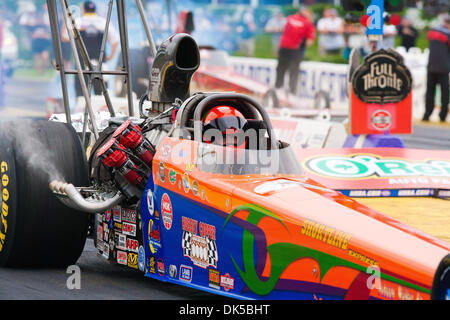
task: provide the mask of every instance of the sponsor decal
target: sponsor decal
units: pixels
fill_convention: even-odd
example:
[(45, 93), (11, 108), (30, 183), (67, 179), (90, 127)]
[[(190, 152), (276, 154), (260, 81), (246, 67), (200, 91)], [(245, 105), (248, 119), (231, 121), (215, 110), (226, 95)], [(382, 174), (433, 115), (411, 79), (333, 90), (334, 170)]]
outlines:
[(153, 217), (154, 211), (154, 203), (153, 194), (152, 190), (149, 189), (147, 193), (147, 204), (150, 215), (152, 215)]
[(145, 251), (143, 247), (144, 246), (140, 246), (139, 248), (138, 255), (138, 267), (140, 271), (144, 272), (145, 270)]
[(164, 159), (167, 159), (169, 156), (171, 152), (172, 148), (170, 144), (164, 144), (161, 148), (162, 155)]
[(115, 233), (115, 236), (116, 244), (115, 244), (117, 249), (123, 250), (127, 250), (127, 239), (125, 235), (119, 233)]
[(170, 265), (169, 268), (169, 276), (172, 278), (176, 278), (177, 276), (177, 267), (174, 265)]
[(164, 276), (165, 274), (165, 266), (164, 262), (160, 257), (157, 261), (157, 269), (158, 273), (160, 276)]
[[(350, 197), (391, 197), (389, 196), (396, 197), (424, 197), (431, 196), (435, 193), (433, 189), (409, 189), (387, 190), (378, 190), (341, 190), (341, 193)], [(420, 183), (428, 183), (426, 181)], [(393, 178), (389, 180), (394, 180)], [(417, 179), (412, 179), (415, 180)]]
[(157, 273), (156, 272), (155, 265), (156, 267), (155, 258), (152, 254), (152, 256), (150, 256), (149, 261), (149, 272), (153, 274)]
[(103, 241), (103, 251), (102, 255), (105, 259), (109, 259), (109, 253), (110, 249), (109, 246), (109, 242), (105, 241)]
[(398, 192), (398, 196), (404, 197), (411, 196), (429, 196), (433, 194), (433, 190), (431, 189), (406, 189), (402, 190), (399, 190)]
[(172, 225), (173, 215), (173, 210), (170, 198), (168, 194), (164, 193), (161, 200), (161, 205), (162, 217), (164, 225), (167, 230), (170, 230)]
[(114, 234), (113, 232), (113, 236), (110, 237), (109, 242), (109, 248), (110, 252), (114, 255), (115, 245), (115, 241)]
[(8, 188), (9, 182), (8, 170), (8, 166), (7, 162), (3, 161), (0, 165), (1, 183), (1, 198), (0, 202), (1, 206), (0, 225), (0, 252), (2, 251), (4, 246), (8, 225), (7, 216), (8, 218), (9, 210), (8, 201), (10, 196)]
[(216, 230), (214, 226), (202, 222), (198, 223), (198, 221), (187, 217), (182, 217), (182, 228), (183, 232), (182, 239), (182, 243), (183, 255), (189, 258), (193, 263), (195, 265), (205, 269), (209, 266), (217, 267), (218, 255), (216, 240), (216, 235), (215, 237)]
[(120, 232), (122, 231), (122, 223), (116, 222), (114, 222), (114, 229)]
[(163, 161), (160, 161), (159, 166), (159, 176), (162, 183), (166, 182), (165, 181), (165, 166)]
[(126, 242), (127, 244), (127, 251), (136, 252), (137, 254), (139, 247), (139, 242), (136, 240), (128, 238)]
[(126, 209), (127, 208), (122, 208), (121, 212), (122, 214), (122, 221), (130, 222), (135, 224), (136, 223), (136, 219), (137, 213), (136, 215), (136, 210)]
[(149, 247), (152, 254), (155, 254), (160, 247), (161, 249), (161, 239), (160, 235), (159, 224), (155, 224), (151, 219), (149, 222), (148, 235)]
[(301, 228), (301, 234), (314, 239), (325, 243), (332, 246), (343, 250), (347, 250), (348, 245), (351, 235), (345, 233), (337, 230), (326, 225), (315, 222), (311, 220), (305, 220)]
[(138, 269), (138, 257), (137, 253), (130, 253), (132, 252), (128, 253), (128, 257), (127, 262), (128, 267), (135, 268), (133, 269)]
[(127, 255), (127, 253), (123, 251), (119, 250), (117, 252), (117, 263), (123, 265), (127, 265), (128, 260)]
[(160, 219), (160, 215), (158, 210), (155, 210), (155, 219), (158, 220)]
[(374, 265), (378, 265), (378, 263), (376, 260), (369, 258), (366, 256), (353, 250), (349, 249), (348, 252), (349, 256), (350, 256), (370, 266)]
[(103, 240), (103, 229), (102, 224), (98, 224), (97, 229), (97, 248), (102, 251), (103, 251), (103, 245), (104, 247)]
[(113, 214), (113, 218), (114, 222), (116, 222), (120, 223), (122, 221), (121, 218), (121, 207), (119, 206), (114, 206), (112, 210)]
[(171, 169), (169, 172), (169, 180), (171, 184), (175, 184), (177, 179), (177, 175), (175, 170)]
[(229, 274), (229, 273), (224, 274), (226, 275), (221, 275), (220, 278), (220, 286), (224, 288), (225, 291), (233, 290), (234, 288), (234, 278), (232, 278)]
[(109, 229), (107, 223), (103, 223), (103, 240), (107, 242), (109, 241)]
[(185, 171), (190, 172), (192, 172), (194, 168), (194, 164), (191, 163), (187, 163), (185, 169)]
[(386, 282), (382, 281), (380, 286), (378, 289), (378, 293), (381, 297), (392, 300), (393, 298), (394, 300), (396, 296), (395, 293), (395, 288), (393, 285), (385, 283)]
[(193, 271), (192, 267), (186, 266), (187, 265), (182, 265), (181, 264), (180, 269), (179, 279), (183, 281), (188, 282), (190, 283), (192, 280)]
[(349, 196), (352, 197), (388, 197), (391, 195), (391, 191), (387, 190), (352, 190), (349, 192)]
[(362, 178), (374, 176), (383, 178), (388, 177), (428, 176), (445, 177), (450, 177), (450, 162), (437, 160), (419, 161), (411, 161), (393, 158), (380, 158), (372, 155), (358, 154), (350, 156), (316, 156), (306, 161), (305, 165), (308, 170), (314, 173), (325, 176), (335, 178), (347, 178), (351, 179), (358, 178)]
[(450, 190), (438, 190), (437, 195), (438, 197), (449, 198), (450, 198)]
[(371, 123), (373, 127), (377, 130), (383, 131), (387, 130), (391, 127), (392, 123), (392, 117), (390, 113), (388, 111), (384, 110), (377, 110), (372, 114), (371, 119)]
[(190, 184), (189, 177), (188, 173), (184, 173), (182, 180), (183, 186), (183, 190), (184, 188), (185, 193), (188, 193), (190, 189)]
[(108, 223), (111, 219), (111, 210), (107, 210), (106, 213), (106, 220)]
[(192, 191), (194, 195), (198, 195), (199, 191), (199, 185), (197, 181), (195, 179), (192, 183)]
[(122, 225), (122, 233), (126, 235), (135, 237), (136, 235), (136, 225), (131, 223), (125, 222), (123, 222)]
[(218, 270), (213, 269), (209, 269), (209, 287), (219, 290), (220, 290), (220, 274)]

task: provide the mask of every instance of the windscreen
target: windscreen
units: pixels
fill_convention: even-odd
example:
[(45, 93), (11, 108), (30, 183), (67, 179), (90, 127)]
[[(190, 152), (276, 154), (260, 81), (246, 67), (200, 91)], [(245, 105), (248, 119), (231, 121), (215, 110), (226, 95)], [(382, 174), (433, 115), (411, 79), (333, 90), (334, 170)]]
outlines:
[(265, 175), (272, 174), (301, 174), (302, 170), (290, 146), (285, 145), (280, 149), (270, 149), (266, 150), (258, 149), (247, 149), (204, 143), (200, 143), (198, 151), (197, 166), (201, 171), (227, 175), (243, 175), (260, 174)]

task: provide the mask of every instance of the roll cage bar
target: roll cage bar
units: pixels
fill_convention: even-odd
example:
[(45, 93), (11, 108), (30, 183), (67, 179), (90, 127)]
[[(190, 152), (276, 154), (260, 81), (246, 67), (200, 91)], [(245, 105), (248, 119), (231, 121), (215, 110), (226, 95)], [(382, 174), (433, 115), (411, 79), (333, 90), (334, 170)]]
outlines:
[[(106, 75), (120, 75), (125, 77), (127, 88), (128, 110), (130, 116), (134, 114), (134, 109), (132, 95), (132, 82), (129, 55), (128, 28), (127, 27), (125, 0), (108, 0), (108, 8), (105, 27), (102, 40), (100, 53), (97, 66), (93, 65), (79, 31), (75, 24), (75, 20), (69, 8), (69, 0), (59, 0), (62, 16), (62, 20), (66, 26), (72, 53), (74, 58), (76, 70), (65, 70), (62, 54), (61, 35), (59, 21), (58, 0), (46, 0), (48, 9), (55, 59), (55, 67), (59, 72), (61, 80), (64, 109), (67, 123), (72, 123), (69, 102), (66, 75), (77, 75), (80, 82), (81, 88), (85, 102), (85, 109), (82, 139), (84, 144), (88, 122), (88, 116), (91, 120), (91, 130), (96, 141), (99, 135), (96, 121), (91, 102), (91, 90), (94, 80), (99, 84), (111, 117), (115, 117), (115, 113), (103, 76)], [(116, 2), (117, 16), (123, 66), (121, 71), (103, 71), (102, 66), (104, 58), (106, 43), (114, 2)], [(156, 46), (146, 19), (143, 5), (141, 0), (135, 0), (150, 48), (150, 52), (154, 57), (156, 53)], [(82, 67), (81, 60), (84, 64), (84, 68)]]

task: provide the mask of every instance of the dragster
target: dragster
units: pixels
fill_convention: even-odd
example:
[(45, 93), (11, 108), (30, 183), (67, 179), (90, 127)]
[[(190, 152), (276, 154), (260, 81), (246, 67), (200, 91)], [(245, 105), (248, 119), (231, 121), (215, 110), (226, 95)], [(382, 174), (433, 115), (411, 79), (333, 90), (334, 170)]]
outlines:
[[(0, 241), (0, 267), (59, 267), (75, 264), (82, 253), (88, 232), (92, 235), (100, 255), (111, 262), (141, 271), (147, 277), (238, 299), (406, 299), (411, 300), (450, 299), (450, 244), (408, 226), (306, 177), (290, 145), (277, 139), (266, 109), (250, 96), (233, 93), (190, 93), (190, 81), (200, 62), (198, 46), (193, 38), (186, 34), (176, 34), (163, 42), (157, 51), (151, 68), (148, 91), (139, 102), (140, 117), (111, 117), (106, 128), (94, 131), (95, 121), (89, 111), (92, 143), (87, 149), (69, 122), (15, 121), (2, 123), (0, 129), (1, 206)], [(210, 116), (231, 108), (234, 116), (210, 118)], [(210, 128), (221, 120), (229, 127)], [(48, 0), (50, 10), (54, 10), (56, 2)], [(76, 39), (70, 34), (73, 46)]]

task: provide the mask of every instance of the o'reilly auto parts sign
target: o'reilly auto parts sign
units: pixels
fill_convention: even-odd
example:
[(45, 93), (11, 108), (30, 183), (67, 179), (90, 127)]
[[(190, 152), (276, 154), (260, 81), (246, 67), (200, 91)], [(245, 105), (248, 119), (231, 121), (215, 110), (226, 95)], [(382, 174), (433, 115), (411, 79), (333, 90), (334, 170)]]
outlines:
[(330, 177), (343, 178), (358, 178), (374, 176), (383, 177), (395, 177), (424, 176), (450, 177), (450, 162), (436, 160), (432, 160), (425, 162), (416, 162), (399, 159), (388, 159), (378, 158), (374, 156), (366, 155), (356, 155), (351, 157), (341, 156), (320, 156), (309, 160), (305, 163), (308, 169), (318, 174)]
[[(296, 152), (306, 175), (316, 181), (331, 189), (342, 191), (347, 190), (392, 190), (409, 189), (450, 190), (450, 151), (444, 150), (428, 150), (393, 148), (364, 148), (360, 149), (344, 148), (342, 149), (297, 149)], [(386, 192), (381, 195), (392, 196), (399, 193)], [(431, 196), (433, 192), (427, 192)]]

